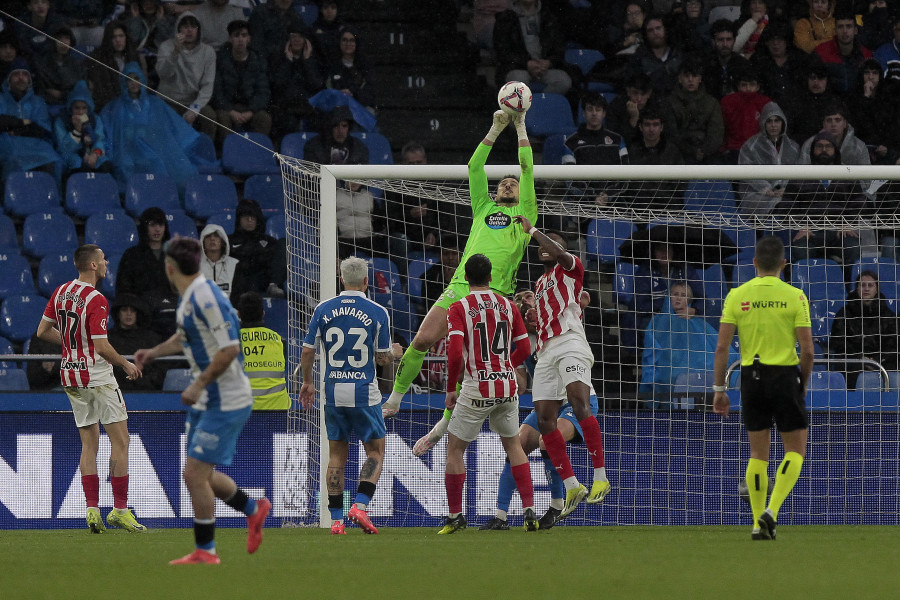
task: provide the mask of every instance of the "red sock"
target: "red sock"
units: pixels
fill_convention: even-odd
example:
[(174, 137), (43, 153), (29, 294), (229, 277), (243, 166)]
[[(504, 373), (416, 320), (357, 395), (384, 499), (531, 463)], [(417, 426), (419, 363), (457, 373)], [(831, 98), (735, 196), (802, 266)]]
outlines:
[(563, 480), (574, 477), (574, 472), (569, 458), (566, 451), (566, 444), (560, 430), (556, 429), (548, 434), (542, 434), (542, 438), (547, 452), (554, 466)]
[(82, 475), (82, 484), (87, 507), (99, 507), (99, 478), (97, 474), (92, 475)]
[(533, 508), (534, 504), (533, 493), (533, 486), (531, 476), (529, 462), (511, 467), (512, 474), (516, 483), (521, 499), (523, 508)]
[(125, 475), (126, 476), (112, 477), (110, 479), (112, 485), (114, 500), (114, 507), (118, 509), (126, 509), (127, 507), (128, 488), (129, 476)]
[(462, 496), (465, 479), (465, 473), (455, 474), (449, 473), (445, 473), (445, 485), (448, 501), (448, 505), (450, 514), (462, 513)]
[(584, 440), (589, 452), (592, 462), (594, 468), (599, 468), (605, 466), (602, 438), (602, 433), (598, 422), (595, 416), (591, 416), (586, 419), (579, 422), (582, 428)]

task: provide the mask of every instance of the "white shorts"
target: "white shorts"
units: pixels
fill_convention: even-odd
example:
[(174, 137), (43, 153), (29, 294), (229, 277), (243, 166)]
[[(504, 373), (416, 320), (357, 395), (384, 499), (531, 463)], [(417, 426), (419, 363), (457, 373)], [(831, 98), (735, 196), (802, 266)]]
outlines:
[(92, 388), (64, 387), (65, 391), (70, 401), (77, 428), (85, 427), (99, 423), (106, 424), (119, 422), (127, 420), (127, 412), (123, 396), (117, 385), (109, 384)]
[(448, 431), (461, 440), (468, 442), (474, 441), (480, 432), (485, 419), (489, 417), (489, 426), (492, 431), (505, 438), (514, 437), (519, 431), (519, 405), (517, 396), (502, 398), (491, 398), (487, 399), (479, 397), (462, 398), (462, 402), (458, 402), (453, 411), (448, 427)]
[(594, 362), (593, 354), (585, 338), (578, 332), (571, 331), (551, 339), (543, 345), (538, 354), (533, 377), (532, 392), (533, 400), (563, 400), (567, 398), (566, 385), (578, 381), (591, 386), (591, 368)]

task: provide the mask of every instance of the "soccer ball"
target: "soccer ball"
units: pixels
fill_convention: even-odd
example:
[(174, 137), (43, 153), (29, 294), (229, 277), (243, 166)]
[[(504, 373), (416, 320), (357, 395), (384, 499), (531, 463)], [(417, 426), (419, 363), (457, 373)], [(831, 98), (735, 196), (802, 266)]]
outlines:
[(500, 89), (498, 95), (498, 106), (512, 117), (525, 112), (530, 108), (532, 101), (532, 93), (528, 86), (521, 82), (516, 81), (512, 81), (503, 85)]

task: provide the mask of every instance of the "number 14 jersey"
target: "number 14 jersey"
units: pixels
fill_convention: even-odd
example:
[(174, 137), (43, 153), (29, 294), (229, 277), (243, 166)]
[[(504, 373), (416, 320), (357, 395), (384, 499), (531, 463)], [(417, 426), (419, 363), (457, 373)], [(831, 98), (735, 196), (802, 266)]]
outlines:
[(319, 345), (326, 358), (325, 363), (324, 393), (326, 405), (341, 407), (360, 407), (373, 406), (381, 403), (382, 396), (378, 389), (375, 368), (375, 353), (391, 351), (389, 317), (385, 308), (365, 297), (363, 293), (355, 291), (344, 291), (336, 297), (322, 302), (315, 308), (303, 346), (314, 349)]

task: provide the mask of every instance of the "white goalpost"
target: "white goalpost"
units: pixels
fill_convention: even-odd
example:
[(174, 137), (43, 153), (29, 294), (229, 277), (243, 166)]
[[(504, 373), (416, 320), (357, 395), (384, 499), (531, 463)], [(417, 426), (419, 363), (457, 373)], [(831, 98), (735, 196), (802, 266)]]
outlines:
[[(750, 513), (737, 492), (750, 451), (740, 419), (739, 368), (729, 378), (732, 415), (728, 420), (711, 412), (712, 347), (727, 290), (751, 278), (753, 246), (759, 235), (778, 235), (790, 249), (784, 278), (805, 292), (810, 302), (817, 362), (806, 401), (810, 412), (809, 456), (779, 524), (896, 524), (900, 519), (900, 376), (896, 344), (877, 348), (874, 357), (850, 353), (859, 336), (832, 337), (832, 325), (843, 328), (856, 304), (856, 283), (861, 274), (877, 274), (885, 309), (900, 313), (900, 269), (890, 245), (899, 233), (900, 180), (897, 167), (849, 166), (537, 166), (535, 176), (541, 227), (561, 229), (586, 267), (585, 287), (593, 297), (585, 312), (585, 325), (595, 356), (593, 376), (612, 492), (601, 505), (582, 506), (559, 525), (747, 524)], [(318, 165), (279, 155), (284, 183), (288, 247), (289, 359), (291, 372), (298, 366), (301, 346), (314, 305), (339, 293), (338, 260), (353, 253), (370, 263), (370, 297), (389, 308), (395, 340), (408, 346), (439, 282), (465, 244), (471, 220), (466, 165)], [(394, 419), (388, 420), (384, 470), (368, 513), (378, 526), (437, 526), (447, 511), (443, 480), (445, 440), (422, 457), (414, 456), (412, 446), (440, 418), (443, 408), (441, 344), (432, 351)], [(301, 526), (329, 525), (324, 476), (328, 446), (320, 411), (291, 411), (288, 416), (289, 440), (277, 491), (284, 496), (284, 523)], [(470, 523), (481, 523), (493, 516), (504, 455), (499, 439), (486, 428), (468, 450), (464, 510)], [(745, 214), (739, 209), (755, 183), (772, 182), (782, 206), (771, 213)], [(536, 452), (530, 460), (538, 514), (547, 508), (550, 493)], [(531, 247), (520, 268), (517, 289), (531, 289), (541, 268)], [(591, 464), (582, 445), (568, 446), (578, 478), (590, 484)], [(355, 487), (362, 451), (351, 448), (346, 503)], [(491, 192), (502, 176), (520, 171), (518, 165), (487, 165)], [(521, 522), (521, 505), (516, 493), (509, 511), (511, 525)], [(384, 371), (382, 392), (389, 393), (394, 373)], [(530, 409), (530, 391), (522, 396), (522, 418)], [(770, 462), (777, 465), (782, 450), (776, 442)]]

